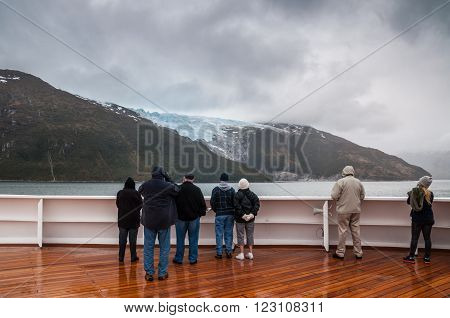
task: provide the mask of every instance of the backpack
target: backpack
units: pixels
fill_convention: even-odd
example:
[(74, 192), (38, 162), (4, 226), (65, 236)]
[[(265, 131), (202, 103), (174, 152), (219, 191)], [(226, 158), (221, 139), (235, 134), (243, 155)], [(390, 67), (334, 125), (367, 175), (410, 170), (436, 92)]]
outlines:
[[(241, 203), (242, 209), (242, 213), (244, 214), (251, 213), (255, 206), (255, 202), (252, 199), (250, 191), (247, 191), (243, 192), (243, 197)], [(247, 210), (248, 208), (248, 212)]]
[(248, 193), (244, 193), (244, 196), (243, 201), (246, 200), (247, 200), (249, 204), (247, 205), (251, 207), (250, 211), (251, 210), (253, 210), (254, 206), (254, 204), (250, 197), (246, 194)]
[(418, 187), (416, 187), (409, 191), (408, 193), (411, 209), (416, 212), (421, 212), (423, 209), (424, 198), (424, 194), (422, 190)]

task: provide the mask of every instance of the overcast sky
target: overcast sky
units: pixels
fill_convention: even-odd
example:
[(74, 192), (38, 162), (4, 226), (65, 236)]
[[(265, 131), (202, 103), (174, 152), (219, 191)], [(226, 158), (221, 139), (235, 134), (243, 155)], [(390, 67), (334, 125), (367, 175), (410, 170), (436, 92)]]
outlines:
[[(5, 2), (44, 29), (168, 111), (192, 115), (204, 115), (253, 121), (267, 121), (387, 41), (446, 1), (445, 0), (363, 1), (142, 1), (87, 0), (83, 1), (50, 1), (0, 0), (0, 68), (15, 69), (36, 75), (58, 88), (96, 100), (113, 102), (125, 106), (161, 111), (149, 102), (33, 25), (4, 6), (1, 2)], [(396, 154), (406, 151), (450, 150), (450, 4), (442, 9), (280, 117), (276, 121), (306, 124), (338, 135), (360, 144)]]

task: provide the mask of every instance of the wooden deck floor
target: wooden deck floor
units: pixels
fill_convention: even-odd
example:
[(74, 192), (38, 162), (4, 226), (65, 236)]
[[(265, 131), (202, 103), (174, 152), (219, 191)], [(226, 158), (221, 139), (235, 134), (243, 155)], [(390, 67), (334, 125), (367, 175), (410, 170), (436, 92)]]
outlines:
[[(298, 247), (286, 248), (260, 247), (255, 250), (255, 260), (242, 262), (234, 259), (215, 260), (214, 256), (215, 252), (212, 247), (204, 247), (200, 249), (199, 263), (195, 265), (175, 265), (170, 263), (169, 270), (170, 278), (166, 281), (145, 282), (144, 277), (142, 248), (139, 249), (140, 261), (136, 264), (119, 265), (117, 261), (117, 249), (110, 247), (85, 247), (81, 248), (67, 247), (45, 247), (41, 249), (33, 247), (0, 247), (0, 297), (450, 297), (450, 251), (433, 251), (432, 265), (426, 265), (419, 261), (416, 265), (402, 264), (401, 259), (406, 250), (393, 249), (365, 250), (365, 258), (361, 261), (357, 261), (349, 254), (345, 261), (334, 260), (320, 248)], [(175, 251), (172, 247), (171, 260)]]

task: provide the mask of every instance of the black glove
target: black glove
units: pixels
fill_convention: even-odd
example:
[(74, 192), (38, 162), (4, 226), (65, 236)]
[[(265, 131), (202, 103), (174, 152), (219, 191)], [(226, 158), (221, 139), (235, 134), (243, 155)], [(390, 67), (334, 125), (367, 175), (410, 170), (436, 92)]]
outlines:
[(164, 171), (163, 176), (166, 182), (174, 183), (174, 182), (168, 173)]

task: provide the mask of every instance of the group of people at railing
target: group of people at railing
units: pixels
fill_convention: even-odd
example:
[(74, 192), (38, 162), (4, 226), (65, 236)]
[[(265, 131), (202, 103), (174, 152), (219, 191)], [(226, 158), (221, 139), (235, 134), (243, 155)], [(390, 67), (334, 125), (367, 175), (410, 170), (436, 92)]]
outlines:
[[(186, 234), (188, 234), (189, 246), (189, 262), (192, 266), (197, 263), (198, 255), (198, 245), (200, 229), (200, 218), (205, 215), (208, 210), (203, 193), (194, 183), (195, 175), (189, 174), (185, 176), (181, 185), (175, 184), (161, 167), (155, 167), (152, 171), (152, 178), (141, 185), (137, 192), (133, 178), (128, 178), (123, 189), (118, 192), (116, 202), (118, 209), (119, 243), (119, 261), (123, 263), (128, 236), (132, 263), (139, 260), (136, 252), (137, 232), (141, 223), (144, 227), (144, 268), (146, 272), (146, 280), (152, 281), (155, 273), (154, 258), (154, 247), (157, 238), (160, 250), (158, 269), (158, 280), (168, 279), (168, 270), (170, 247), (170, 236), (171, 226), (175, 224), (177, 241), (175, 256), (172, 263), (183, 264)], [(228, 174), (224, 173), (220, 176), (220, 184), (213, 189), (210, 201), (211, 209), (215, 212), (216, 254), (216, 259), (223, 259), (223, 245), (225, 241), (225, 254), (226, 258), (232, 258), (233, 248), (233, 231), (236, 227), (237, 238), (240, 251), (236, 256), (237, 260), (253, 259), (253, 244), (254, 222), (260, 206), (259, 199), (257, 195), (249, 189), (250, 185), (246, 179), (240, 179), (238, 192), (228, 184), (229, 178)], [(249, 249), (248, 253), (244, 255), (245, 240)], [(142, 207), (142, 218), (140, 212)]]
[[(126, 180), (124, 188), (117, 193), (116, 205), (118, 209), (119, 243), (119, 261), (123, 264), (128, 236), (132, 263), (139, 260), (136, 250), (138, 229), (141, 223), (144, 227), (144, 267), (146, 281), (153, 281), (155, 273), (154, 258), (154, 249), (157, 238), (160, 252), (157, 276), (160, 281), (168, 278), (171, 226), (176, 225), (176, 251), (173, 263), (181, 265), (184, 257), (186, 233), (189, 241), (189, 264), (196, 265), (198, 258), (198, 247), (200, 228), (200, 219), (208, 210), (202, 190), (194, 184), (195, 175), (189, 174), (184, 177), (181, 186), (174, 183), (162, 167), (153, 167), (152, 178), (144, 183), (136, 191), (134, 179), (130, 178)], [(253, 260), (253, 254), (255, 219), (260, 208), (259, 197), (250, 188), (249, 182), (244, 178), (239, 181), (237, 193), (228, 183), (230, 177), (224, 172), (220, 177), (220, 183), (213, 189), (210, 201), (211, 208), (215, 213), (216, 259), (233, 258), (233, 231), (236, 227), (238, 252), (235, 258), (241, 261), (246, 259)], [(331, 193), (332, 199), (336, 201), (337, 221), (339, 240), (333, 258), (344, 259), (347, 232), (350, 228), (353, 242), (353, 251), (356, 259), (362, 259), (363, 255), (360, 236), (360, 221), (361, 203), (365, 197), (365, 189), (360, 180), (356, 178), (353, 167), (348, 166), (343, 169), (342, 176), (334, 185)], [(425, 242), (425, 254), (423, 259), (425, 263), (430, 263), (431, 243), (431, 230), (434, 220), (432, 208), (433, 194), (429, 189), (432, 182), (431, 177), (425, 176), (420, 179), (417, 185), (408, 194), (407, 203), (411, 205), (412, 236), (409, 255), (402, 260), (409, 263), (414, 263), (419, 236), (422, 231)], [(244, 245), (248, 246), (248, 253), (244, 254)], [(225, 241), (225, 253), (222, 252)]]

